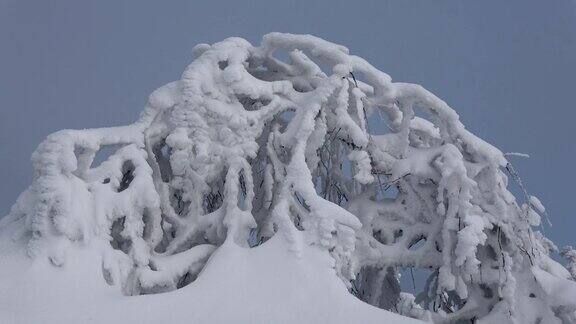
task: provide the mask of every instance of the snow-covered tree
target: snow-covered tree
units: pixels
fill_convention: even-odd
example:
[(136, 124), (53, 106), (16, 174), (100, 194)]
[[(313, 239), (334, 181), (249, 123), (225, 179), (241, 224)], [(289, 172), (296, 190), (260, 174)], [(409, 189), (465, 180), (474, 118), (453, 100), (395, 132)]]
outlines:
[[(569, 272), (548, 256), (554, 245), (537, 230), (545, 210), (537, 198), (529, 195), (503, 153), (466, 130), (453, 108), (419, 85), (396, 82), (361, 58), (350, 54), (347, 48), (312, 36), (274, 33), (266, 35), (259, 47), (237, 37), (211, 45), (196, 45), (195, 58), (180, 79), (155, 90), (140, 118), (132, 125), (108, 128), (60, 131), (49, 136), (33, 154), (34, 182), (20, 197), (0, 226), (15, 226), (14, 239), (26, 238), (30, 257), (48, 258), (56, 268), (66, 264), (68, 250), (89, 242), (102, 245), (102, 275), (107, 284), (120, 286), (125, 295), (151, 294), (178, 289), (195, 280), (211, 255), (226, 243), (252, 248), (279, 234), (297, 255), (304, 245), (317, 245), (333, 257), (335, 271), (357, 297), (376, 306), (437, 323), (569, 323), (575, 321), (576, 303), (569, 293), (557, 295), (551, 287), (576, 287)], [(402, 292), (398, 275), (401, 268), (427, 269), (432, 273), (418, 296)], [(507, 188), (509, 176), (519, 183), (524, 194), (518, 201)], [(98, 152), (113, 150), (101, 163), (94, 162)]]

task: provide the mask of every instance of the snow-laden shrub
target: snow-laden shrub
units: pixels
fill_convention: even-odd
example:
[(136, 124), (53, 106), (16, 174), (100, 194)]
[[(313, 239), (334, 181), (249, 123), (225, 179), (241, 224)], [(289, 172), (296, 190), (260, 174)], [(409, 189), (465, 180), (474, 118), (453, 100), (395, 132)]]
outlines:
[[(419, 85), (392, 82), (390, 77), (343, 47), (312, 36), (274, 33), (266, 35), (259, 47), (237, 37), (212, 45), (197, 45), (194, 59), (180, 79), (156, 90), (139, 120), (132, 125), (110, 128), (60, 131), (49, 136), (33, 154), (35, 177), (32, 186), (22, 194), (1, 225), (19, 224), (15, 238), (28, 237), (28, 253), (34, 257), (46, 257), (57, 267), (65, 265), (67, 250), (85, 244), (102, 243), (102, 276), (108, 284), (121, 286), (126, 295), (166, 292), (186, 285), (197, 277), (212, 253), (225, 243), (254, 247), (276, 234), (286, 238), (296, 255), (303, 244), (316, 245), (333, 255), (335, 271), (357, 297), (376, 306), (438, 323), (464, 321), (491, 323), (557, 323), (574, 321), (575, 301), (552, 295), (551, 286), (563, 283), (574, 286), (568, 271), (547, 256), (554, 245), (535, 229), (546, 211), (537, 198), (525, 194), (520, 204), (508, 190), (508, 172), (515, 181), (519, 179), (501, 151), (466, 130), (453, 108)], [(418, 296), (401, 292), (398, 269), (409, 267), (427, 269), (432, 273)], [(100, 164), (94, 160), (100, 150), (116, 150)], [(377, 135), (369, 129), (378, 123), (388, 131)]]

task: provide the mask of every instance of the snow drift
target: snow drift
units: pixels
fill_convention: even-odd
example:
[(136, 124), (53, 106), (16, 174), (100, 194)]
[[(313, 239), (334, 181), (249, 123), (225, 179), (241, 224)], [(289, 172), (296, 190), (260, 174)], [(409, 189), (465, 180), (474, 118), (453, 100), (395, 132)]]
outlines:
[[(547, 211), (537, 198), (529, 194), (503, 153), (466, 130), (453, 109), (419, 85), (392, 82), (390, 77), (341, 46), (312, 36), (274, 33), (266, 35), (259, 47), (237, 37), (216, 44), (195, 46), (195, 58), (180, 79), (155, 90), (140, 118), (132, 126), (62, 131), (49, 135), (32, 156), (35, 172), (33, 184), (20, 196), (9, 215), (0, 220), (0, 288), (4, 293), (0, 299), (0, 317), (12, 322), (156, 322), (171, 317), (174, 322), (359, 322), (411, 322), (410, 317), (433, 322), (518, 323), (569, 323), (575, 321), (574, 275), (547, 255), (557, 248), (536, 229)], [(430, 277), (417, 297), (401, 291), (399, 269), (409, 267), (430, 270)], [(507, 190), (508, 175), (519, 184), (523, 195), (519, 201)], [(377, 122), (388, 131), (378, 134), (370, 130)], [(375, 308), (361, 301), (408, 317), (401, 317)], [(111, 150), (111, 155), (95, 157)]]

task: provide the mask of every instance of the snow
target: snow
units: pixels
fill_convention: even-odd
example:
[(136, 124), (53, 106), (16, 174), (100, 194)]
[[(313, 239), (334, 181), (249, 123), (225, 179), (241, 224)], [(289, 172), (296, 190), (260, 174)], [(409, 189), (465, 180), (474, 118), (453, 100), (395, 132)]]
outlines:
[[(33, 154), (34, 180), (0, 223), (1, 248), (0, 290), (11, 291), (0, 298), (1, 314), (12, 319), (86, 321), (159, 321), (169, 316), (198, 321), (331, 322), (403, 321), (366, 303), (407, 316), (441, 323), (463, 321), (515, 323), (576, 319), (565, 293), (554, 298), (540, 292), (564, 280), (574, 279), (576, 254), (571, 248), (563, 254), (570, 260), (569, 271), (548, 256), (556, 247), (536, 229), (547, 210), (528, 190), (502, 151), (467, 131), (453, 108), (420, 85), (397, 82), (344, 47), (310, 35), (270, 33), (256, 47), (240, 37), (194, 47), (194, 59), (179, 79), (154, 91), (139, 119), (131, 125), (98, 129), (62, 130), (47, 137)], [(399, 277), (401, 269), (411, 267), (430, 271), (426, 284), (416, 296), (402, 292)], [(384, 134), (371, 134), (367, 120), (376, 113), (389, 130)], [(523, 196), (518, 199), (508, 190), (509, 177), (519, 185)], [(94, 161), (98, 151), (116, 149), (104, 162)], [(531, 280), (543, 270), (554, 279)]]
[[(549, 302), (553, 307), (562, 309), (565, 311), (574, 313), (576, 310), (576, 283), (572, 280), (565, 279), (554, 276), (550, 273), (534, 267), (532, 271), (536, 280), (542, 288), (543, 292), (547, 295)], [(572, 320), (573, 322), (576, 318), (573, 315), (572, 318), (566, 318), (566, 321)]]
[(503, 155), (507, 156), (511, 156), (525, 158), (529, 158), (530, 156), (529, 154), (518, 152), (508, 152)]
[(23, 243), (6, 240), (6, 235), (0, 243), (0, 261), (0, 286), (5, 293), (0, 294), (0, 318), (4, 324), (37, 323), (156, 323), (160, 322), (181, 323), (391, 323), (399, 324), (418, 323), (419, 321), (391, 313), (366, 304), (349, 294), (333, 269), (334, 262), (329, 255), (316, 247), (306, 246), (299, 256), (289, 251), (284, 241), (277, 236), (258, 247), (250, 249), (240, 247), (230, 241), (215, 252), (197, 280), (182, 289), (160, 294), (136, 296), (123, 296), (117, 287), (105, 285), (100, 268), (102, 258), (98, 244), (108, 244), (102, 242), (74, 249), (68, 263), (62, 268), (55, 267), (41, 259), (31, 260), (22, 253)]
[(546, 210), (544, 206), (541, 202), (537, 197), (532, 195), (532, 196), (529, 197), (529, 201), (532, 207), (536, 209), (539, 213), (545, 213), (545, 209)]

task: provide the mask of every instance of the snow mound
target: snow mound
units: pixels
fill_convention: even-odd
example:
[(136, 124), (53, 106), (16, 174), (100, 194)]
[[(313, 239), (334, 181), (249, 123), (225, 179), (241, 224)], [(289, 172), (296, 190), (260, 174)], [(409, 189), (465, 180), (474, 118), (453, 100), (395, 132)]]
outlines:
[(46, 262), (33, 262), (17, 251), (24, 247), (19, 243), (2, 241), (0, 276), (0, 286), (2, 290), (15, 292), (0, 294), (0, 317), (5, 324), (18, 323), (156, 323), (168, 321), (172, 323), (388, 323), (418, 323), (418, 321), (385, 311), (362, 302), (347, 292), (345, 286), (338, 278), (334, 270), (334, 259), (316, 247), (306, 246), (299, 257), (290, 251), (284, 240), (275, 236), (257, 248), (245, 249), (230, 242), (223, 245), (213, 254), (198, 279), (184, 288), (172, 292), (134, 297), (122, 296), (116, 287), (102, 285), (102, 273), (99, 268), (101, 247), (96, 244), (83, 247), (75, 251), (64, 268), (57, 268)]
[[(34, 181), (0, 222), (0, 290), (11, 292), (0, 297), (0, 320), (20, 322), (104, 322), (177, 320), (203, 322), (408, 322), (372, 306), (410, 317), (440, 323), (567, 323), (576, 321), (570, 284), (559, 296), (552, 296), (554, 289), (574, 279), (576, 254), (571, 248), (562, 253), (570, 260), (570, 272), (548, 256), (558, 248), (536, 229), (547, 214), (543, 204), (529, 192), (503, 152), (466, 130), (452, 107), (419, 85), (397, 82), (344, 47), (310, 35), (271, 33), (257, 47), (238, 37), (210, 45), (202, 44), (194, 47), (195, 58), (179, 79), (154, 91), (139, 119), (131, 125), (98, 129), (64, 130), (49, 135), (33, 153)], [(429, 272), (427, 281), (416, 296), (402, 291), (399, 272), (410, 267)], [(519, 200), (507, 189), (510, 177), (522, 190)], [(388, 132), (376, 135), (369, 130), (375, 121)]]

